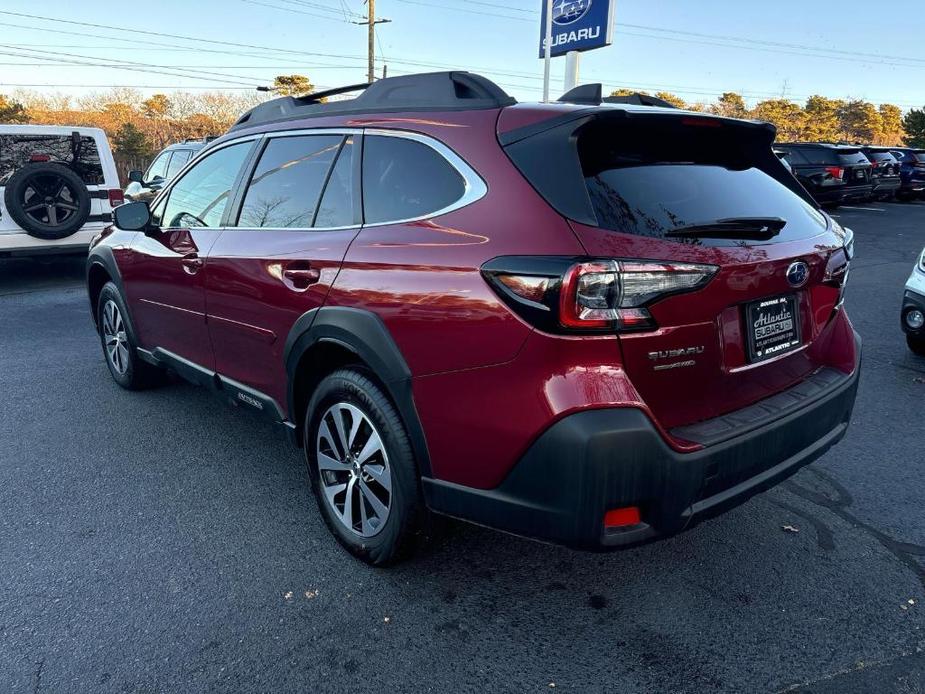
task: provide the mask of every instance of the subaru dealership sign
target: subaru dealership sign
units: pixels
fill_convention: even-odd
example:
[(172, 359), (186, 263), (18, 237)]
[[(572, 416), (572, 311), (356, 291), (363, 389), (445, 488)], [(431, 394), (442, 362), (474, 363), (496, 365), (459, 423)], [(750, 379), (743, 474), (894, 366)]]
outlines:
[[(613, 13), (616, 0), (554, 0), (552, 8), (552, 32), (551, 53), (553, 57), (563, 55), (571, 51), (585, 51), (612, 44), (613, 22)], [(545, 52), (546, 3), (543, 3), (540, 40), (539, 57), (543, 59)]]

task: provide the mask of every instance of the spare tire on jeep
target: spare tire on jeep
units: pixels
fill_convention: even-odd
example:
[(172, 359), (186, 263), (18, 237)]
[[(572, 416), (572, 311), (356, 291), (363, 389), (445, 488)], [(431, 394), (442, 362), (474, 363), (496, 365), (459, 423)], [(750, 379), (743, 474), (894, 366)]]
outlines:
[(4, 198), (5, 205), (12, 219), (29, 234), (41, 239), (52, 240), (64, 238), (76, 232), (83, 226), (90, 214), (91, 201), (87, 186), (73, 170), (62, 164), (46, 162), (28, 164), (15, 172), (6, 183)]

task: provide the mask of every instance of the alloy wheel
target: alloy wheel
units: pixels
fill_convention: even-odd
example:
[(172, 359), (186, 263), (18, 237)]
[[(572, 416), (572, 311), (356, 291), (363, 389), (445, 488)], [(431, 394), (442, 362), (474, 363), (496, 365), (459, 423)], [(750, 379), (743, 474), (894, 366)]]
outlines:
[(392, 495), (392, 481), (388, 457), (380, 434), (370, 419), (357, 406), (341, 401), (330, 407), (325, 413), (319, 425), (316, 443), (316, 455), (320, 484), (326, 502), (344, 528), (361, 537), (371, 537), (381, 531), (389, 517)]
[(26, 214), (42, 224), (49, 226), (59, 226), (68, 222), (79, 210), (77, 195), (68, 182), (56, 174), (38, 173), (27, 179), (22, 196), (22, 210)]
[(110, 299), (104, 305), (102, 320), (104, 341), (108, 360), (113, 369), (120, 375), (125, 375), (129, 362), (129, 354), (127, 336), (123, 319), (116, 303)]

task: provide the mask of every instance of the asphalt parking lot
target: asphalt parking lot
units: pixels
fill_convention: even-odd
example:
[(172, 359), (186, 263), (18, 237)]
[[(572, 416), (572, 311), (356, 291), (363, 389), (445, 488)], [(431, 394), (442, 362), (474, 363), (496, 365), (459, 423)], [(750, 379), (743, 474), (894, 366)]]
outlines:
[(313, 503), (300, 455), (269, 425), (182, 382), (140, 394), (122, 391), (110, 380), (87, 310), (80, 261), (0, 260), (0, 690), (7, 692), (536, 691), (702, 692), (706, 691), (925, 692), (925, 496), (922, 433), (925, 422), (925, 360), (908, 352), (897, 321), (903, 284), (925, 242), (925, 203), (860, 205), (835, 212), (856, 234), (857, 257), (851, 271), (848, 309), (864, 341), (864, 370), (852, 427), (843, 443), (785, 484), (682, 536), (622, 553), (581, 554), (459, 524), (413, 562), (388, 570), (373, 570), (347, 556), (330, 537)]

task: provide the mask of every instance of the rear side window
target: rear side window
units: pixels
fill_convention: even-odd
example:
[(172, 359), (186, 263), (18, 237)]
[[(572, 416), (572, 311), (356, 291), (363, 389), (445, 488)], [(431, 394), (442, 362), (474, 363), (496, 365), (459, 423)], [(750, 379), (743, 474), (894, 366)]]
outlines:
[(737, 218), (782, 218), (788, 222), (773, 241), (778, 242), (816, 235), (826, 228), (825, 218), (814, 207), (752, 163), (737, 143), (723, 140), (722, 130), (708, 131), (698, 135), (663, 132), (640, 132), (637, 127), (593, 127), (580, 133), (578, 141), (579, 156), (589, 196), (600, 227), (646, 237), (714, 245), (735, 244), (737, 240), (671, 237), (665, 233), (683, 227)]
[(238, 226), (252, 228), (310, 228), (328, 173), (343, 140), (342, 135), (311, 135), (307, 136), (279, 137), (270, 140), (263, 153), (248, 185), (240, 213)]
[(178, 173), (189, 160), (191, 152), (188, 150), (175, 150), (170, 159), (166, 172), (166, 178), (171, 179)]
[(230, 193), (241, 167), (253, 144), (249, 141), (228, 146), (218, 150), (202, 159), (189, 169), (169, 191), (165, 205), (158, 204), (153, 216), (155, 223), (170, 228), (219, 227), (228, 202)]
[(458, 201), (465, 194), (465, 183), (463, 177), (441, 154), (426, 144), (405, 137), (365, 136), (363, 150), (363, 194), (364, 218), (366, 223), (382, 223), (413, 219), (431, 214), (447, 207)]
[(17, 134), (13, 135), (0, 135), (0, 185), (4, 185), (12, 174), (38, 157), (67, 165), (75, 171), (87, 185), (99, 185), (104, 183), (104, 177), (98, 149), (95, 139), (90, 136), (80, 136), (75, 140), (69, 135), (40, 135)]

